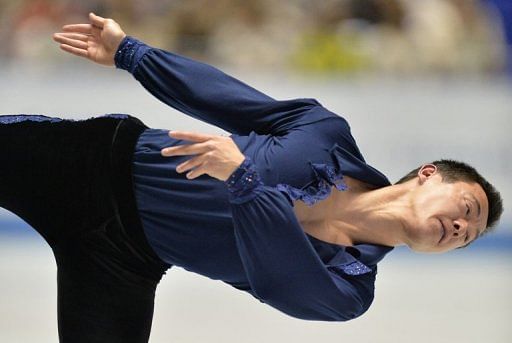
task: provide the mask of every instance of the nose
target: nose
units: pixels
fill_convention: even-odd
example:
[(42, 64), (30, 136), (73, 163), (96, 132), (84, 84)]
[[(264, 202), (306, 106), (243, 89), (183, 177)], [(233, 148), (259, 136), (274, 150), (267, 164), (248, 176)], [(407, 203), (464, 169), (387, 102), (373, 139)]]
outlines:
[(463, 220), (457, 220), (453, 222), (454, 230), (453, 235), (456, 237), (463, 236), (466, 234), (467, 226), (467, 222)]

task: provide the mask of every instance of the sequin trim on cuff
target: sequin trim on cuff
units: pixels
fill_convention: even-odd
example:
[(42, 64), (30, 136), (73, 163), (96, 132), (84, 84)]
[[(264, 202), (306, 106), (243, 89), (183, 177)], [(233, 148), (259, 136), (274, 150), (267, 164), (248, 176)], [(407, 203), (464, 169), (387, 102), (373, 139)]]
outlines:
[(147, 51), (151, 49), (151, 48), (142, 42), (130, 36), (126, 36), (121, 42), (116, 53), (115, 54), (114, 61), (117, 68), (126, 70), (133, 74), (140, 60)]
[(254, 189), (259, 186), (264, 184), (263, 183), (251, 159), (247, 155), (244, 160), (241, 164), (228, 178), (225, 182), (228, 190), (230, 194), (230, 199), (238, 198), (242, 197), (248, 194)]

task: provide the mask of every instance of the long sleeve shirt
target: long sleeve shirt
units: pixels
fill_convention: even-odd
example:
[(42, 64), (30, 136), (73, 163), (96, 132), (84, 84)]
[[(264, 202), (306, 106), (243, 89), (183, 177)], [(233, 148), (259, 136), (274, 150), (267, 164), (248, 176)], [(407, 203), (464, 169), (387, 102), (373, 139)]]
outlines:
[(128, 35), (122, 42), (115, 56), (116, 67), (129, 71), (153, 95), (170, 106), (195, 118), (217, 126), (232, 133), (230, 137), (245, 156), (243, 163), (224, 182), (206, 175), (191, 179), (175, 171), (176, 166), (192, 157), (187, 156), (162, 157), (161, 148), (191, 143), (169, 137), (168, 130), (150, 128), (143, 132), (136, 145), (133, 160), (133, 176), (137, 206), (148, 242), (160, 258), (168, 263), (216, 280), (220, 280), (291, 316), (305, 320), (344, 321), (362, 315), (373, 301), (377, 264), (393, 247), (370, 244), (345, 246), (322, 241), (304, 232), (293, 210), (295, 199), (311, 205), (328, 197), (333, 187), (341, 191), (347, 189), (342, 177), (346, 175), (378, 187), (389, 186), (389, 181), (383, 174), (366, 163), (351, 134), (349, 125), (345, 119), (329, 111), (313, 99), (276, 100), (213, 67), (145, 44)]

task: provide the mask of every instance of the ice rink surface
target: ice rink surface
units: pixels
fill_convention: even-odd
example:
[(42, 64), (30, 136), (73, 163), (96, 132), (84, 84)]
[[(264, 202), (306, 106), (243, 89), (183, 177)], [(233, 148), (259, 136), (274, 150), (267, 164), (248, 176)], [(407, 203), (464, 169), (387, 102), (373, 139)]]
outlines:
[[(455, 342), (474, 343), (510, 343), (512, 336), (510, 321), (512, 314), (512, 255), (508, 252), (493, 253), (481, 252), (473, 255), (469, 250), (457, 256), (428, 256), (418, 255), (402, 250), (392, 252), (381, 262), (376, 287), (376, 299), (368, 312), (353, 321), (337, 323), (304, 321), (289, 317), (226, 284), (187, 272), (180, 268), (172, 267), (163, 278), (157, 290), (154, 320), (150, 343), (195, 343), (202, 342), (217, 343), (240, 342), (249, 343), (272, 342), (294, 342), (298, 343), (346, 341), (385, 343), (409, 342), (422, 343), (451, 343)], [(3, 240), (0, 246), (0, 342), (57, 342), (56, 299), (56, 269), (51, 251), (42, 240)]]
[[(502, 224), (492, 238), (485, 237), (473, 247), (442, 255), (417, 255), (404, 248), (395, 249), (379, 265), (375, 301), (369, 311), (358, 319), (344, 323), (309, 322), (291, 318), (225, 284), (173, 267), (164, 277), (157, 291), (155, 314), (150, 343), (239, 342), (370, 342), (381, 343), (422, 342), (512, 343), (512, 275), (511, 212), (506, 210)], [(394, 79), (372, 78), (322, 79), (303, 76), (249, 74), (234, 71), (236, 76), (276, 98), (312, 97), (318, 99), (324, 106), (349, 120), (355, 138), (368, 163), (385, 173), (392, 182), (421, 163), (440, 158), (454, 158), (469, 162), (493, 182), (502, 193), (507, 209), (512, 201), (512, 187), (509, 179), (512, 172), (510, 133), (512, 128), (512, 87), (508, 80), (447, 77), (442, 79)], [(218, 133), (222, 130), (183, 115), (152, 98), (131, 76), (123, 72), (78, 62), (71, 65), (35, 69), (14, 65), (0, 71), (0, 114), (42, 114), (67, 118), (82, 119), (106, 113), (128, 113), (139, 117), (150, 127)], [(56, 268), (51, 251), (43, 240), (19, 223), (12, 228), (13, 215), (0, 210), (0, 342), (57, 342), (56, 301)]]

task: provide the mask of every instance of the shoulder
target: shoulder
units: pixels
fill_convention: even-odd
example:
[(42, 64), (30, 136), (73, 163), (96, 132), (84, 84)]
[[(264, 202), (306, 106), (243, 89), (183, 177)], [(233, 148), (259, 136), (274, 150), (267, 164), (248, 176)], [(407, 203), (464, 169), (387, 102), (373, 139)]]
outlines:
[(310, 139), (314, 137), (315, 144), (322, 144), (331, 146), (335, 143), (342, 146), (352, 149), (356, 146), (356, 142), (351, 133), (351, 126), (345, 117), (339, 114), (333, 112), (318, 103), (318, 105), (311, 108), (305, 116), (304, 125), (291, 132), (293, 134), (306, 137)]

